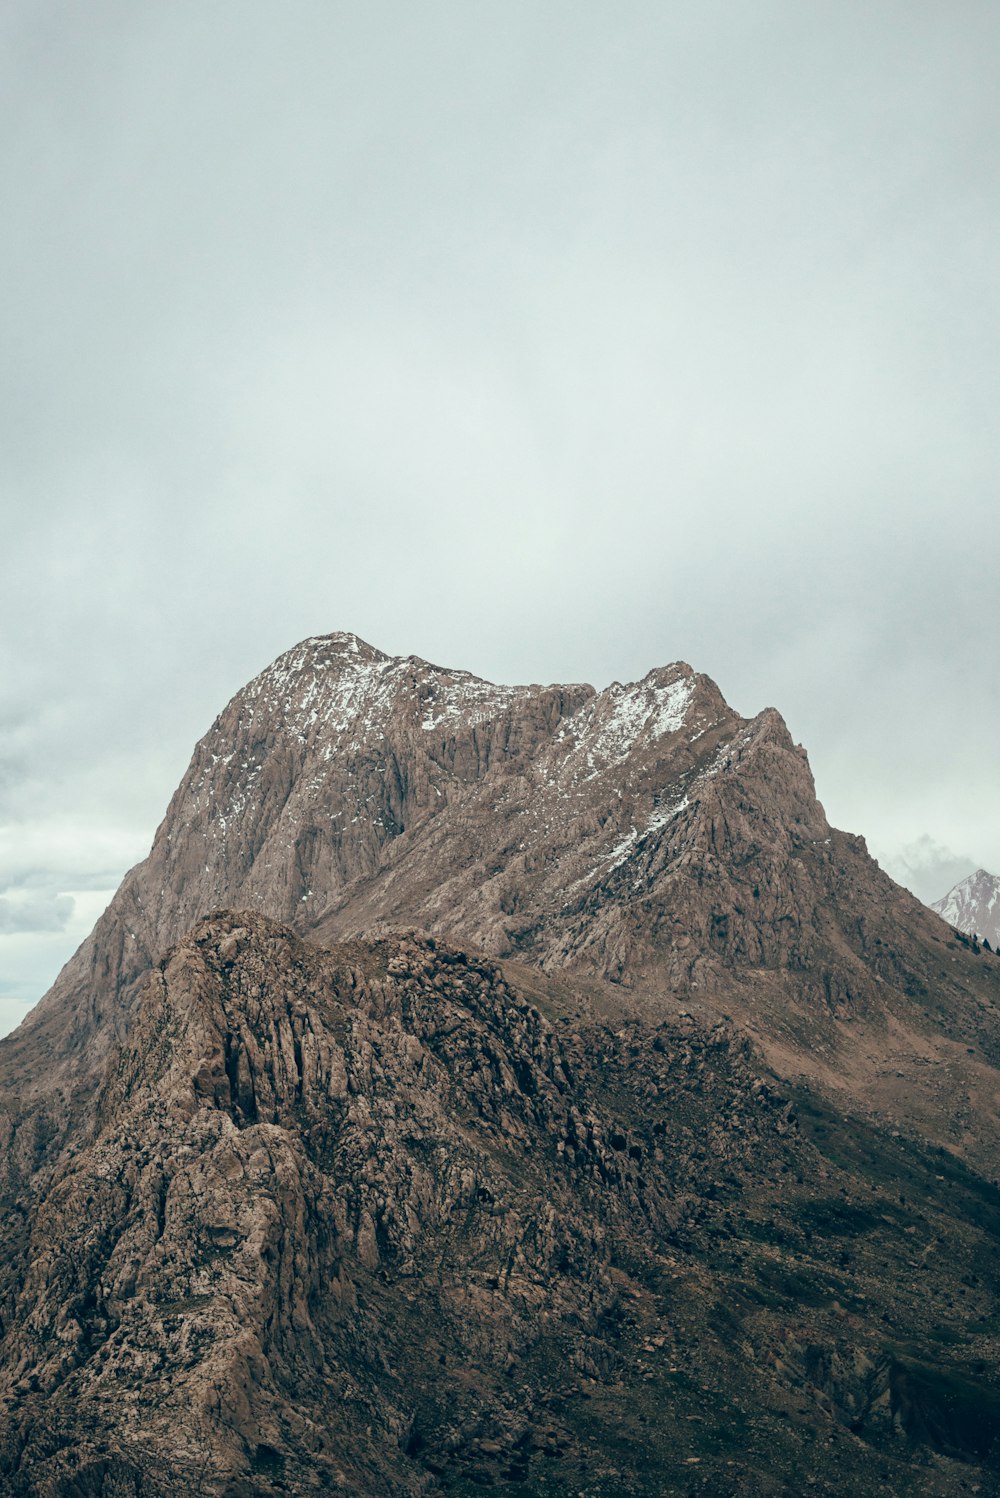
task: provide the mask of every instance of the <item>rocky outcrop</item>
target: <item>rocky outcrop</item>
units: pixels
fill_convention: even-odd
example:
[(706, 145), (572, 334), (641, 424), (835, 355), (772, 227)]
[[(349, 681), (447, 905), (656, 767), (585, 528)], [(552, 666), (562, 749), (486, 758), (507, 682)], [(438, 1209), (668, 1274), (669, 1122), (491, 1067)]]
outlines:
[(304, 642), (237, 694), (200, 744), (152, 846), (43, 1003), (0, 1048), (0, 1488), (30, 1498), (235, 1498), (282, 1493), (575, 1495), (790, 1494), (809, 1473), (819, 1493), (940, 1495), (997, 1488), (996, 1151), (1000, 1146), (1000, 959), (926, 910), (878, 870), (860, 839), (828, 827), (804, 754), (773, 710), (742, 720), (709, 680), (679, 662), (623, 687), (499, 687), (339, 635)]
[[(959, 1493), (970, 1474), (992, 1481), (994, 1388), (977, 1368), (989, 1341), (987, 1269), (996, 1205), (983, 1217), (982, 1183), (913, 1156), (895, 1170), (911, 1199), (885, 1189), (885, 1151), (900, 1148), (855, 1129), (846, 1164), (842, 1121), (780, 1093), (733, 1028), (628, 1024), (614, 1028), (589, 1020), (575, 988), (545, 979), (536, 993), (519, 989), (494, 962), (416, 934), (320, 951), (264, 917), (248, 913), (206, 919), (142, 983), (128, 1039), (112, 1048), (92, 1110), (5, 1205), (0, 1278), (0, 1484), (16, 1494), (255, 1495), (336, 1491), (359, 1495), (576, 1492), (582, 1478), (640, 1495), (724, 1490), (738, 1494), (779, 1491), (808, 1465), (823, 1492)], [(958, 1310), (934, 1305), (945, 1257), (970, 1296)], [(942, 1321), (964, 1328), (963, 1363), (944, 1362), (934, 1335)], [(905, 1289), (926, 1263), (921, 1299)]]
[[(574, 973), (618, 994), (602, 1007), (657, 1016), (688, 1008), (710, 1022), (727, 1015), (749, 1026), (776, 1070), (843, 1088), (890, 1119), (985, 1158), (1000, 1144), (991, 1068), (1000, 1062), (1000, 966), (957, 943), (944, 925), (879, 870), (860, 839), (829, 828), (805, 756), (773, 709), (746, 721), (729, 709), (715, 685), (680, 662), (625, 686), (501, 687), (412, 658), (390, 658), (348, 634), (304, 641), (238, 693), (200, 743), (145, 861), (131, 873), (97, 927), (20, 1033), (5, 1043), (3, 1074), (25, 1095), (38, 1090), (41, 1133), (60, 1129), (65, 1096), (96, 1086), (95, 1060), (127, 1035), (141, 976), (204, 914), (221, 906), (261, 910), (320, 943), (409, 926), (550, 972)], [(43, 1042), (54, 1059), (42, 1078), (17, 1060)]]
[[(735, 1164), (748, 1141), (762, 1165), (788, 1130), (788, 1108), (755, 1090), (739, 1045), (722, 1036), (687, 1042), (669, 1115), (628, 1118), (594, 1087), (595, 1067), (579, 1034), (561, 1035), (492, 963), (418, 937), (320, 952), (258, 916), (205, 921), (144, 982), (128, 1042), (112, 1057), (90, 1121), (77, 1119), (73, 1139), (20, 1200), (19, 1235), (6, 1245), (1, 1390), (7, 1406), (0, 1469), (30, 1492), (62, 1491), (98, 1462), (134, 1475), (143, 1492), (223, 1491), (235, 1475), (270, 1493), (291, 1472), (304, 1491), (331, 1486), (355, 1492), (423, 1492), (426, 1473), (412, 1461), (415, 1378), (439, 1384), (421, 1416), (421, 1444), (434, 1440), (449, 1461), (448, 1410), (479, 1406), (464, 1381), (475, 1366), (510, 1464), (523, 1464), (514, 1440), (528, 1427), (498, 1399), (502, 1378), (544, 1352), (594, 1374), (613, 1357), (599, 1330), (621, 1295), (613, 1243), (682, 1236), (714, 1171)], [(629, 1089), (655, 1098), (681, 1055), (661, 1041)], [(712, 1158), (675, 1135), (684, 1091), (712, 1143)], [(685, 1068), (698, 1055), (696, 1089)]]

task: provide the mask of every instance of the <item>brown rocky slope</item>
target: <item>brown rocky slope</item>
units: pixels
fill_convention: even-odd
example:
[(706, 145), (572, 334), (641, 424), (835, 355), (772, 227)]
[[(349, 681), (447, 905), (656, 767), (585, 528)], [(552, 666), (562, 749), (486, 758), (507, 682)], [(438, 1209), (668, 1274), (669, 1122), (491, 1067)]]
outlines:
[(320, 941), (411, 925), (507, 959), (590, 981), (599, 1008), (656, 1017), (685, 1008), (707, 1023), (727, 1014), (747, 1026), (777, 1072), (839, 1089), (887, 1119), (988, 1163), (1000, 1146), (996, 1101), (1000, 1040), (998, 963), (968, 945), (877, 867), (859, 839), (829, 827), (804, 756), (773, 709), (745, 721), (729, 708), (712, 682), (679, 663), (627, 686), (500, 687), (417, 660), (387, 657), (350, 634), (310, 639), (286, 654), (237, 694), (199, 744), (145, 862), (132, 871), (98, 926), (6, 1051), (6, 1073), (28, 1089), (39, 1080), (30, 1060), (41, 1043), (53, 1054), (44, 1085), (84, 1086), (76, 1055), (93, 1055), (127, 1029), (135, 981), (204, 914), (221, 907), (259, 910)]
[(800, 1120), (733, 1028), (595, 1023), (562, 978), (523, 992), (491, 961), (416, 935), (320, 950), (258, 915), (218, 915), (203, 922), (143, 980), (128, 1041), (114, 1048), (91, 1113), (8, 1205), (0, 1265), (0, 1483), (16, 1495), (197, 1495), (500, 1493), (526, 1495), (786, 1494), (938, 1494), (994, 1490), (1000, 1393), (993, 1378), (1000, 1195), (957, 1164), (841, 1120), (805, 1097)]
[(336, 634), (299, 645), (237, 695), (201, 742), (152, 847), (47, 998), (1, 1049), (0, 1482), (25, 1495), (350, 1491), (372, 1495), (499, 1488), (513, 1494), (798, 1493), (806, 1471), (822, 1492), (950, 1493), (994, 1483), (998, 1095), (1000, 960), (961, 938), (880, 873), (859, 840), (828, 827), (804, 757), (773, 710), (742, 720), (707, 679), (678, 664), (628, 686), (501, 688)]

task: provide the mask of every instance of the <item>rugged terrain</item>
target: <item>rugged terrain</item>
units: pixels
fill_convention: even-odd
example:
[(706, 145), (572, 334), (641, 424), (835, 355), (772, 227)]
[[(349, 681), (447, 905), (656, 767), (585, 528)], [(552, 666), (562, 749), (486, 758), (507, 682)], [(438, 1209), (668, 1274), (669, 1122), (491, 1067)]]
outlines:
[(595, 1023), (562, 978), (519, 990), (493, 962), (415, 935), (319, 950), (259, 916), (217, 916), (201, 923), (143, 982), (130, 1037), (109, 1066), (89, 1119), (32, 1182), (20, 1180), (5, 1224), (1, 1465), (12, 1491), (259, 1494), (337, 1490), (361, 1494), (497, 1490), (515, 1494), (737, 1493), (846, 1492), (949, 1493), (992, 1482), (1000, 1393), (994, 1382), (1000, 1194), (949, 1157), (838, 1117), (818, 1098), (791, 1099), (762, 1078), (745, 1037), (725, 1027)]
[(500, 688), (338, 635), (304, 642), (237, 694), (201, 742), (152, 847), (47, 998), (1, 1049), (0, 1492), (42, 1495), (461, 1494), (492, 1488), (509, 1496), (1000, 1492), (996, 1147), (1000, 1133), (1000, 958), (950, 928), (881, 873), (859, 839), (828, 827), (804, 757), (773, 710), (742, 720), (707, 679), (678, 664), (629, 686)]
[[(595, 691), (589, 686), (501, 687), (412, 658), (390, 658), (348, 633), (310, 639), (282, 657), (235, 696), (199, 744), (144, 863), (133, 870), (89, 939), (7, 1049), (8, 1076), (43, 1043), (54, 1056), (94, 1054), (128, 1028), (134, 982), (205, 913), (223, 907), (258, 910), (321, 942), (410, 925), (513, 961), (592, 983), (597, 1006), (660, 1018), (684, 1008), (707, 1023), (728, 1015), (746, 1025), (780, 1075), (813, 1079), (988, 1164), (1000, 1147), (995, 1101), (1000, 1035), (996, 968), (879, 869), (860, 838), (830, 828), (817, 797), (806, 757), (772, 708), (747, 721), (727, 706), (714, 683), (682, 663), (652, 671), (642, 682)], [(26, 1088), (37, 1074), (32, 1062), (20, 1078)]]
[(1000, 945), (1000, 878), (981, 869), (956, 884), (941, 900), (933, 903), (932, 907), (953, 927), (990, 944), (995, 951)]

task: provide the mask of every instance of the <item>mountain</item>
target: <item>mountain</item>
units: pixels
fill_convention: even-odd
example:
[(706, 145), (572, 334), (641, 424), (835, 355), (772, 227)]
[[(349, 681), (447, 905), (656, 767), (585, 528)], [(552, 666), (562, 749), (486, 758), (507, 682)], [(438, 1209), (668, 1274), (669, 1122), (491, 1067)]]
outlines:
[(152, 846), (45, 999), (0, 1052), (0, 1491), (40, 1498), (308, 1493), (569, 1495), (944, 1494), (997, 1491), (1000, 1474), (996, 1239), (1000, 1236), (1000, 958), (958, 935), (878, 870), (860, 839), (829, 828), (804, 756), (773, 709), (743, 720), (708, 679), (679, 662), (630, 685), (500, 687), (338, 634), (303, 642), (239, 692), (201, 740)]
[(952, 926), (968, 934), (990, 942), (994, 949), (1000, 947), (1000, 878), (980, 869), (957, 884), (940, 900), (933, 903), (931, 908), (935, 910)]
[[(961, 946), (947, 926), (879, 870), (861, 840), (828, 826), (804, 755), (773, 708), (747, 720), (732, 711), (713, 682), (679, 662), (630, 685), (502, 687), (416, 659), (389, 657), (347, 633), (308, 640), (279, 659), (234, 697), (198, 745), (144, 863), (130, 873), (91, 936), (7, 1048), (8, 1066), (25, 1087), (35, 1087), (34, 1048), (45, 1045), (74, 1088), (128, 1029), (135, 982), (205, 914), (221, 908), (257, 910), (322, 943), (409, 925), (535, 969), (580, 976), (608, 1015), (688, 1011), (709, 1023), (727, 1016), (745, 1025), (778, 1073), (836, 1088), (888, 1119), (987, 1162), (1000, 1146), (994, 1115), (992, 1067), (999, 1060), (994, 969)], [(963, 997), (941, 1007), (941, 981)]]

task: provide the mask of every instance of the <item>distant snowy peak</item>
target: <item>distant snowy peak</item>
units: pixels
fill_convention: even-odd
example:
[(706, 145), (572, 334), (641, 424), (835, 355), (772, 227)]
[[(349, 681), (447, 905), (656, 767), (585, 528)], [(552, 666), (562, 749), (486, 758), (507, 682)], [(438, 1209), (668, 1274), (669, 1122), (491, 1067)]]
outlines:
[(981, 869), (960, 882), (945, 896), (931, 905), (949, 924), (964, 932), (988, 940), (993, 947), (1000, 947), (1000, 877)]

